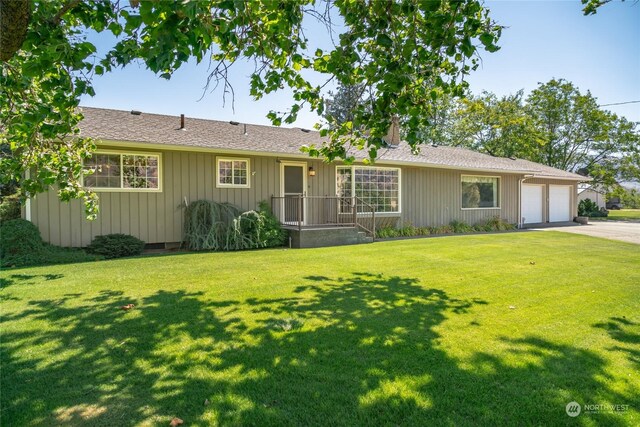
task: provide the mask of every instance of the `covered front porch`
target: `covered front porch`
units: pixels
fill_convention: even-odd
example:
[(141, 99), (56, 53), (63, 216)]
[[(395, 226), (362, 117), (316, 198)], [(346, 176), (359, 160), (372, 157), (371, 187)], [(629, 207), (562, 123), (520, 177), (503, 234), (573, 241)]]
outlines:
[(301, 248), (332, 246), (374, 242), (375, 237), (376, 223), (375, 207), (356, 197), (322, 196), (309, 196), (301, 194), (280, 196), (272, 196), (271, 201), (272, 212), (289, 233), (290, 238), (289, 243), (291, 247)]

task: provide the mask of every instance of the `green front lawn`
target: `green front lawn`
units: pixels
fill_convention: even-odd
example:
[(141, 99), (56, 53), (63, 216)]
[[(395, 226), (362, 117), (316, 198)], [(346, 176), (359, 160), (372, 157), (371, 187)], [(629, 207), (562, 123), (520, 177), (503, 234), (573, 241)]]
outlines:
[(640, 221), (640, 209), (623, 209), (619, 210), (610, 210), (608, 216), (604, 218), (596, 217), (598, 218), (590, 218), (590, 220), (612, 220), (635, 221)]
[[(309, 250), (269, 250), (235, 253), (209, 253), (150, 257), (5, 271), (0, 273), (2, 318), (1, 425), (166, 425), (176, 416), (189, 425), (559, 425), (640, 425), (640, 252), (637, 245), (556, 232), (525, 232), (374, 243), (369, 245)], [(564, 408), (569, 403), (630, 405), (625, 411), (582, 413), (575, 419), (567, 416)], [(136, 306), (127, 312), (119, 307), (132, 303)]]

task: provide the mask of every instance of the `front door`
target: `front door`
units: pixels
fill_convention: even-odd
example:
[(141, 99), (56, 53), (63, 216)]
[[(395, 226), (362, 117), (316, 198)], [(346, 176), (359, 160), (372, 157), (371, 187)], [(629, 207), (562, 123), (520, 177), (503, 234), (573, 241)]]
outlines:
[(305, 220), (305, 201), (303, 197), (306, 195), (306, 163), (295, 162), (283, 162), (281, 168), (282, 196), (284, 197), (282, 210), (284, 218), (283, 223), (293, 225), (304, 224)]

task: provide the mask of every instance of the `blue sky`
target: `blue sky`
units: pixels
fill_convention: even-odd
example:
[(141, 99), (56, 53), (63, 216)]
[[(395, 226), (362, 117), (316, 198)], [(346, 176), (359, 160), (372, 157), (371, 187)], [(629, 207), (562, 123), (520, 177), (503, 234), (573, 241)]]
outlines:
[[(588, 90), (603, 104), (640, 100), (640, 5), (633, 1), (611, 3), (601, 7), (595, 16), (583, 16), (579, 1), (492, 1), (487, 3), (495, 20), (506, 27), (500, 40), (501, 50), (495, 53), (482, 53), (482, 66), (468, 78), (472, 92), (477, 93), (485, 90), (504, 95), (522, 89), (527, 93), (541, 82), (545, 82), (553, 78), (564, 78), (574, 83), (584, 92)], [(228, 97), (224, 106), (221, 89), (207, 94), (200, 100), (207, 75), (207, 64), (196, 65), (193, 61), (182, 68), (168, 81), (157, 77), (140, 65), (133, 65), (93, 80), (97, 96), (83, 98), (81, 105), (177, 115), (183, 113), (190, 117), (238, 121), (247, 123), (270, 124), (265, 116), (272, 109), (283, 112), (292, 102), (287, 92), (270, 95), (256, 102), (249, 95), (248, 76), (253, 68), (248, 64), (242, 64), (233, 70), (232, 78), (235, 94), (234, 110)], [(634, 121), (640, 121), (640, 103), (605, 107)], [(295, 126), (310, 128), (319, 120), (313, 113), (301, 113)], [(312, 25), (307, 33), (320, 45), (328, 43), (320, 28)], [(103, 46), (110, 41), (100, 36), (93, 40)]]

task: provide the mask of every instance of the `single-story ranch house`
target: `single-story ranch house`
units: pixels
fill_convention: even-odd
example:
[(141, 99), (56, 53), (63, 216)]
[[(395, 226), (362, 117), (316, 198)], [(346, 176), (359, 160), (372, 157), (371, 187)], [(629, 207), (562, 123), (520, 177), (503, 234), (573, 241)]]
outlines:
[[(321, 228), (326, 244), (332, 244), (331, 230), (350, 229), (371, 232), (374, 222), (378, 227), (410, 223), (416, 226), (439, 226), (457, 220), (472, 224), (497, 216), (520, 227), (572, 221), (577, 213), (577, 183), (589, 178), (524, 160), (494, 157), (460, 148), (424, 145), (418, 155), (412, 154), (408, 146), (393, 137), (387, 149), (380, 150), (376, 165), (325, 163), (300, 152), (300, 146), (323, 143), (319, 133), (299, 128), (283, 128), (95, 108), (84, 108), (80, 134), (97, 139), (98, 149), (86, 166), (96, 170), (83, 183), (96, 191), (100, 200), (100, 214), (95, 221), (87, 221), (80, 201), (60, 202), (55, 191), (37, 195), (27, 203), (24, 216), (38, 226), (44, 239), (52, 244), (70, 247), (87, 246), (95, 236), (113, 233), (131, 234), (150, 244), (170, 245), (183, 240), (183, 204), (202, 199), (231, 203), (244, 210), (255, 209), (260, 201), (267, 200), (282, 223), (294, 232)], [(296, 235), (295, 246), (313, 246)]]

